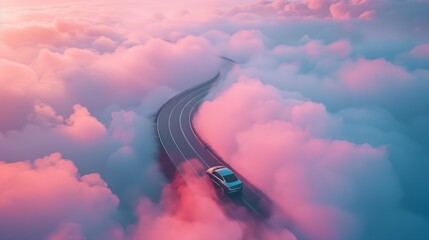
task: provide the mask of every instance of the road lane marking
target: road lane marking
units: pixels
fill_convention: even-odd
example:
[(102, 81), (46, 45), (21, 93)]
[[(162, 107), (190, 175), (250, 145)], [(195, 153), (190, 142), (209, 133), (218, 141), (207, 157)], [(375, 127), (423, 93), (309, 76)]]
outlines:
[[(190, 142), (185, 133), (183, 129), (182, 123), (182, 119), (183, 113), (186, 108), (187, 105), (195, 98), (194, 96), (191, 100), (191, 101), (187, 102), (184, 107), (181, 111), (179, 117), (179, 123), (181, 131), (184, 137), (188, 144), (196, 154), (199, 158), (206, 166), (208, 168), (210, 167), (204, 159), (193, 146)], [(203, 92), (196, 95), (197, 96), (203, 95), (204, 94), (206, 90), (203, 91)], [(193, 95), (189, 95), (187, 96), (191, 96)], [(186, 98), (182, 99), (183, 100)]]
[(175, 140), (173, 133), (172, 135), (171, 124), (171, 117), (173, 112), (175, 108), (178, 104), (177, 102), (173, 107), (169, 114), (168, 121), (168, 127), (171, 138), (176, 147), (184, 159), (195, 172), (198, 177), (199, 175), (197, 171), (187, 159)]

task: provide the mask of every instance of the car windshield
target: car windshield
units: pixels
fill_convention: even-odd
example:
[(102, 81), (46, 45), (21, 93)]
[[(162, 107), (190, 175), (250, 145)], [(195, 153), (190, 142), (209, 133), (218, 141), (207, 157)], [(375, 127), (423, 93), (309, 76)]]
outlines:
[(229, 183), (237, 181), (239, 179), (233, 174), (229, 174), (224, 176), (223, 176), (226, 182)]

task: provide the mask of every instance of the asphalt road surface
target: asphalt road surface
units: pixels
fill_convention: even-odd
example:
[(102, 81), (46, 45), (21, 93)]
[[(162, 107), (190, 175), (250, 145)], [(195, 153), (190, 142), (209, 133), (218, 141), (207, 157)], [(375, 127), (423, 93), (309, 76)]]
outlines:
[[(198, 176), (205, 177), (205, 172), (209, 167), (220, 165), (227, 166), (235, 172), (243, 183), (243, 191), (241, 196), (233, 197), (223, 197), (224, 201), (229, 203), (224, 205), (234, 208), (234, 205), (244, 207), (254, 217), (262, 222), (270, 217), (274, 207), (271, 200), (262, 192), (253, 185), (237, 171), (231, 167), (225, 162), (199, 137), (197, 132), (193, 129), (192, 122), (193, 113), (197, 110), (212, 86), (216, 84), (222, 79), (233, 64), (229, 63), (227, 67), (225, 67), (214, 77), (208, 81), (187, 90), (177, 95), (164, 104), (158, 113), (156, 123), (157, 132), (161, 145), (167, 157), (174, 165), (176, 171), (183, 173), (183, 167), (190, 169)], [(207, 181), (207, 187), (211, 187), (209, 181)], [(190, 161), (192, 158), (197, 160)]]

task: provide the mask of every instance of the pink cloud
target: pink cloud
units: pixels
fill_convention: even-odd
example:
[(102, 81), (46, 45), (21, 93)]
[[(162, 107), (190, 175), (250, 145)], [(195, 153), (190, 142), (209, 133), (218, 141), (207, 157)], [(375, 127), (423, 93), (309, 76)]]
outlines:
[[(195, 176), (193, 169), (189, 169), (188, 165), (185, 164), (180, 168), (184, 170), (184, 175), (175, 178), (173, 182), (165, 186), (161, 199), (160, 204), (156, 204), (145, 198), (140, 200), (136, 213), (139, 219), (137, 223), (129, 228), (130, 235), (130, 239), (185, 239), (232, 239), (230, 240), (239, 239), (296, 240), (296, 238), (288, 229), (271, 229), (264, 224), (256, 222), (250, 217), (247, 214), (243, 207), (226, 202), (217, 196), (214, 190), (210, 187), (209, 183), (206, 179)], [(201, 165), (198, 161), (190, 160), (192, 165), (199, 167)], [(165, 226), (168, 226), (169, 230), (165, 231)]]
[[(233, 85), (230, 91), (222, 93), (222, 98), (230, 107), (224, 109), (223, 116), (230, 118), (231, 122), (218, 122), (216, 126), (208, 124), (207, 119), (218, 119), (218, 113), (214, 111), (210, 111), (214, 103), (210, 101), (204, 102), (201, 108), (199, 109), (197, 119), (201, 116), (205, 120), (195, 120), (195, 129), (204, 131), (204, 136), (208, 138), (211, 142), (215, 142), (215, 146), (219, 146), (216, 150), (223, 156), (230, 155), (238, 147), (234, 138), (225, 138), (223, 133), (217, 130), (223, 128), (225, 133), (233, 132), (248, 128), (251, 123), (249, 122), (243, 122), (236, 118), (236, 116), (244, 115), (248, 109), (253, 109), (252, 113), (260, 119), (263, 120), (273, 109), (280, 110), (277, 102), (260, 101), (262, 100), (257, 98), (252, 99), (249, 97), (262, 88), (268, 88), (261, 92), (264, 93), (269, 97), (275, 94), (275, 89), (268, 86), (264, 86), (258, 82), (243, 78), (242, 81), (247, 90), (239, 92), (234, 88), (241, 88), (240, 85)], [(249, 99), (249, 101), (238, 101), (238, 99)], [(277, 110), (278, 115), (282, 113)]]
[(240, 62), (249, 60), (251, 56), (261, 52), (265, 49), (265, 45), (263, 41), (263, 35), (261, 32), (253, 30), (241, 30), (232, 35), (229, 41), (228, 45), (229, 49), (228, 53), (231, 54), (232, 58)]
[(0, 71), (2, 73), (0, 77), (0, 108), (2, 112), (2, 116), (0, 119), (0, 132), (3, 132), (9, 129), (16, 129), (22, 126), (25, 122), (26, 116), (30, 109), (32, 104), (29, 102), (31, 98), (31, 91), (37, 84), (37, 75), (25, 65), (11, 61), (0, 59)]
[[(0, 131), (5, 132), (11, 130), (22, 129), (28, 121), (32, 106), (36, 102), (41, 102), (54, 108), (59, 112), (66, 113), (76, 104), (84, 105), (93, 112), (99, 114), (110, 105), (130, 105), (135, 106), (140, 103), (142, 94), (147, 94), (156, 88), (167, 88), (180, 89), (211, 77), (216, 74), (219, 61), (213, 51), (211, 44), (203, 38), (190, 36), (183, 38), (175, 44), (169, 43), (160, 39), (152, 39), (143, 44), (139, 43), (130, 47), (121, 46), (118, 33), (102, 24), (92, 24), (88, 21), (78, 18), (57, 17), (47, 23), (35, 21), (28, 25), (21, 27), (9, 25), (3, 29), (0, 51), (3, 56), (11, 60), (1, 59), (0, 68), (4, 74), (0, 78), (1, 107), (8, 115), (0, 120)], [(38, 38), (32, 31), (40, 31), (52, 31), (52, 39)], [(161, 65), (171, 70), (165, 71), (157, 66)], [(196, 70), (191, 72), (187, 71), (192, 65)], [(92, 96), (96, 91), (97, 97)]]
[(103, 36), (102, 36), (98, 38), (92, 43), (92, 47), (99, 50), (101, 52), (106, 52), (115, 50), (117, 46), (117, 42), (107, 37)]
[(337, 55), (341, 57), (344, 57), (349, 56), (352, 50), (352, 46), (351, 45), (348, 41), (344, 40), (338, 40), (326, 46), (327, 50), (331, 53)]
[(338, 19), (349, 19), (351, 18), (351, 14), (348, 11), (347, 6), (344, 1), (339, 1), (335, 3), (331, 5), (330, 5), (329, 9), (331, 14), (333, 18)]
[[(137, 209), (137, 214), (139, 217), (139, 222), (131, 228), (133, 233), (131, 239), (203, 239), (220, 239), (224, 238), (231, 239), (243, 239), (244, 234), (244, 230), (239, 222), (227, 217), (220, 207), (218, 202), (214, 200), (215, 197), (213, 192), (209, 191), (206, 184), (198, 178), (190, 176), (186, 176), (188, 186), (181, 179), (177, 179), (164, 189), (161, 206), (157, 206), (146, 199), (141, 200)], [(168, 231), (164, 230), (167, 225)], [(196, 190), (199, 194), (194, 194)]]
[(56, 17), (53, 22), (53, 26), (58, 32), (69, 33), (75, 32), (75, 33), (79, 32), (83, 32), (85, 28), (89, 27), (91, 25), (90, 24), (85, 22), (76, 20), (71, 18), (67, 19), (59, 17)]
[(424, 45), (419, 45), (413, 48), (410, 52), (410, 53), (412, 56), (421, 57), (429, 58), (429, 44), (422, 44)]
[(67, 119), (57, 113), (51, 106), (44, 104), (36, 104), (34, 107), (34, 112), (31, 116), (31, 119), (40, 126), (44, 127), (51, 128), (53, 132), (71, 140), (85, 144), (93, 144), (99, 142), (107, 136), (107, 128), (86, 110), (88, 109), (78, 104), (74, 105), (72, 114)]
[(303, 18), (336, 19), (340, 19), (344, 20), (349, 19), (367, 19), (371, 17), (374, 12), (374, 8), (377, 8), (377, 3), (369, 1), (339, 0), (341, 1), (329, 0), (324, 1), (318, 0), (294, 1), (284, 0), (286, 1), (259, 1), (255, 3), (249, 3), (239, 7), (236, 7), (235, 11), (237, 15), (245, 15), (241, 12), (246, 12), (255, 14), (257, 16), (261, 15), (266, 16), (291, 16)]
[(356, 18), (364, 20), (368, 20), (372, 18), (375, 12), (374, 8), (377, 8), (377, 3), (366, 0), (342, 0), (329, 5), (329, 11), (331, 15), (335, 19), (340, 19), (344, 20), (347, 19)]
[(301, 61), (327, 62), (338, 59), (344, 59), (350, 56), (351, 50), (352, 52), (352, 47), (349, 41), (342, 39), (326, 44), (316, 40), (309, 39), (305, 44), (297, 46), (282, 45), (277, 45), (271, 52), (278, 58), (287, 60), (287, 62), (291, 61), (292, 63), (303, 62)]
[(96, 173), (80, 176), (74, 164), (69, 160), (64, 160), (58, 152), (42, 158), (31, 161), (12, 163), (0, 162), (0, 209), (2, 213), (0, 220), (1, 229), (0, 234), (1, 238), (42, 238), (52, 233), (52, 239), (67, 232), (79, 235), (80, 229), (91, 232), (107, 223), (106, 217), (114, 211), (119, 203), (118, 199), (107, 187), (106, 183)]
[[(283, 95), (269, 85), (265, 85), (255, 80), (239, 80), (213, 100), (203, 103), (194, 121), (196, 129), (207, 142), (232, 166), (261, 189), (277, 203), (293, 221), (293, 232), (305, 239), (342, 239), (351, 237), (359, 232), (362, 217), (353, 213), (354, 209), (359, 207), (359, 201), (369, 202), (373, 208), (384, 208), (383, 203), (379, 201), (377, 196), (383, 195), (382, 199), (390, 198), (393, 205), (399, 198), (399, 191), (385, 155), (385, 148), (373, 148), (367, 144), (358, 145), (344, 140), (336, 140), (329, 137), (324, 138), (329, 132), (340, 127), (340, 122), (329, 114), (322, 104), (299, 100)], [(372, 178), (382, 178), (384, 182), (374, 183)], [(216, 121), (216, 128), (208, 123)], [(220, 133), (214, 129), (223, 129)], [(379, 187), (385, 190), (379, 192)]]
[(59, 126), (59, 131), (73, 139), (82, 142), (86, 143), (97, 142), (102, 139), (106, 136), (106, 130), (105, 126), (92, 116), (90, 114), (87, 109), (79, 105), (75, 105), (73, 108), (74, 112), (69, 118), (65, 120), (65, 125)]
[(62, 240), (67, 239), (80, 240), (84, 240), (85, 238), (81, 228), (78, 224), (74, 223), (61, 223), (57, 230), (51, 234), (45, 239), (50, 240)]
[(55, 126), (55, 125), (64, 123), (64, 117), (60, 115), (58, 115), (54, 109), (50, 106), (45, 104), (35, 104), (34, 107), (34, 113), (30, 115), (30, 117), (34, 122), (35, 123), (42, 126), (51, 127)]
[(374, 10), (368, 10), (363, 12), (359, 15), (359, 19), (363, 19), (367, 20), (372, 18), (375, 12)]
[[(138, 87), (137, 89), (141, 88), (145, 89), (160, 85), (168, 85), (174, 88), (185, 85), (196, 80), (204, 79), (209, 75), (215, 75), (216, 68), (220, 62), (214, 57), (210, 43), (206, 39), (190, 36), (180, 40), (176, 44), (172, 44), (159, 39), (150, 39), (146, 44), (127, 49), (125, 48), (120, 48), (114, 53), (103, 57), (95, 63), (92, 69), (99, 71), (105, 72), (114, 83), (125, 89)], [(189, 64), (194, 64), (198, 66), (191, 74), (188, 70)], [(161, 65), (171, 70), (167, 72), (157, 67)], [(141, 81), (142, 76), (146, 77), (146, 81)], [(201, 64), (202, 59), (206, 59), (205, 64)], [(172, 77), (171, 72), (177, 74)], [(124, 65), (128, 66), (126, 68), (120, 67)], [(146, 61), (140, 61), (143, 57)]]
[(345, 62), (338, 72), (340, 80), (344, 83), (346, 87), (352, 91), (370, 93), (383, 91), (387, 86), (392, 87), (393, 86), (398, 87), (407, 83), (411, 79), (411, 75), (405, 70), (399, 66), (397, 66), (383, 59), (369, 60), (360, 57), (357, 61), (351, 61)]
[[(24, 8), (16, 8), (15, 11), (7, 8), (9, 14), (7, 20), (12, 22), (7, 22), (1, 30), (0, 41), (9, 46), (15, 48), (32, 48), (36, 47), (45, 48), (55, 48), (59, 49), (69, 47), (88, 48), (93, 41), (102, 36), (106, 37), (118, 42), (122, 41), (125, 38), (119, 33), (122, 29), (118, 27), (114, 29), (108, 26), (109, 23), (103, 17), (105, 12), (100, 12), (98, 17), (89, 19), (85, 18), (85, 14), (75, 12), (73, 7), (65, 7), (65, 5), (58, 5), (55, 12), (50, 11), (48, 7), (40, 7), (38, 14), (32, 14), (31, 10)], [(75, 17), (68, 17), (74, 13)], [(83, 7), (79, 4), (74, 7)], [(96, 8), (96, 3), (92, 8)]]
[(321, 0), (308, 0), (307, 3), (308, 8), (311, 9), (318, 9), (322, 7), (325, 1)]
[(61, 42), (63, 38), (54, 29), (50, 27), (46, 27), (38, 25), (29, 26), (24, 28), (14, 28), (6, 29), (2, 30), (2, 34), (0, 38), (0, 41), (11, 46), (17, 47), (18, 46), (24, 46), (29, 45), (34, 42), (37, 42), (41, 44), (51, 44), (57, 47)]
[[(300, 239), (334, 239), (399, 238), (427, 233), (426, 209), (427, 195), (414, 186), (425, 186), (426, 152), (427, 87), (426, 38), (426, 6), (420, 2), (347, 0), (265, 1), (236, 1), (224, 4), (214, 1), (202, 5), (192, 0), (179, 3), (168, 0), (155, 3), (121, 3), (98, 1), (89, 3), (45, 0), (39, 1), (17, 0), (7, 2), (22, 8), (2, 8), (2, 27), (0, 31), (0, 110), (0, 157), (6, 166), (26, 166), (36, 175), (43, 171), (27, 162), (9, 163), (26, 159), (31, 159), (58, 151), (74, 161), (81, 174), (99, 172), (112, 190), (121, 200), (122, 206), (130, 215), (139, 197), (157, 199), (164, 180), (155, 163), (156, 143), (153, 133), (153, 115), (165, 101), (179, 91), (208, 79), (216, 74), (220, 65), (217, 56), (229, 56), (242, 62), (241, 68), (234, 68), (227, 82), (244, 73), (259, 78), (273, 86), (242, 77), (238, 84), (219, 94), (215, 100), (204, 103), (200, 118), (217, 119), (218, 128), (196, 121), (207, 133), (209, 142), (238, 169), (249, 176), (290, 214)], [(167, 223), (185, 235), (194, 230), (199, 238), (204, 230), (222, 238), (211, 227), (222, 228), (220, 221), (227, 222), (226, 230), (235, 236), (253, 237), (225, 215), (215, 198), (195, 196), (189, 191), (173, 185), (166, 188), (161, 204), (141, 202), (135, 236), (170, 237), (161, 224)], [(44, 232), (48, 238), (93, 238), (92, 230), (103, 232), (101, 239), (125, 239), (129, 233), (116, 226), (90, 224), (92, 217), (72, 218), (65, 214), (33, 228)], [(291, 234), (285, 229), (264, 229), (259, 225), (249, 224), (260, 233), (255, 239), (287, 239)], [(108, 190), (97, 174), (84, 177), (76, 175), (74, 179), (82, 185)], [(404, 201), (400, 202), (389, 162), (399, 172), (400, 186), (405, 186)], [(213, 207), (216, 219), (199, 219), (207, 213), (207, 206)], [(82, 199), (70, 197), (69, 201), (83, 211), (90, 207), (80, 207)], [(396, 55), (411, 49), (403, 60)], [(413, 211), (400, 211), (399, 203)], [(16, 218), (20, 218), (23, 211), (16, 208)], [(175, 198), (179, 194), (181, 199), (175, 207)], [(67, 168), (57, 163), (55, 170)], [(398, 233), (406, 228), (410, 234)], [(380, 48), (379, 42), (390, 43)], [(203, 185), (197, 192), (205, 192)], [(2, 223), (0, 229), (8, 229)], [(366, 232), (374, 232), (368, 238)]]
[(0, 150), (0, 154), (3, 160), (9, 162), (32, 158), (33, 156), (50, 154), (52, 152), (59, 151), (68, 157), (72, 158), (77, 166), (84, 171), (99, 171), (105, 164), (106, 158), (110, 153), (114, 152), (119, 143), (111, 137), (104, 124), (88, 112), (87, 108), (77, 105), (73, 108), (73, 113), (68, 116), (57, 113), (52, 106), (42, 103), (35, 103), (33, 112), (28, 115), (29, 124), (18, 130), (12, 130), (0, 135), (0, 144), (5, 147)]

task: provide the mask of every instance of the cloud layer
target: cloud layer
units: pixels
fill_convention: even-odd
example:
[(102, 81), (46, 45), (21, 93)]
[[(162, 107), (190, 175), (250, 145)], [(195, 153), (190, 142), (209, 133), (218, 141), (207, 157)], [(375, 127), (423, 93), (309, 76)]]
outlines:
[[(203, 4), (192, 0), (181, 2), (164, 1), (118, 3), (110, 1), (32, 1), (21, 0), (2, 2), (0, 29), (0, 194), (0, 207), (7, 217), (0, 218), (0, 238), (21, 239), (29, 236), (40, 239), (107, 239), (170, 238), (163, 226), (168, 225), (182, 233), (183, 239), (198, 239), (207, 232), (218, 238), (249, 239), (255, 236), (266, 239), (293, 238), (287, 229), (268, 229), (251, 221), (237, 221), (226, 214), (213, 193), (196, 183), (184, 187), (178, 179), (168, 185), (155, 159), (158, 153), (153, 118), (160, 106), (176, 93), (216, 75), (221, 65), (218, 56), (230, 57), (238, 63), (210, 95), (199, 111), (194, 123), (201, 135), (225, 160), (270, 196), (293, 220), (293, 233), (300, 239), (426, 239), (429, 235), (428, 180), (426, 172), (428, 168), (429, 100), (427, 93), (429, 72), (428, 32), (427, 27), (429, 6), (426, 1), (320, 0), (292, 1), (208, 1)], [(208, 207), (213, 218), (206, 218)]]
[[(305, 239), (366, 239), (376, 235), (383, 239), (390, 237), (390, 225), (407, 225), (411, 218), (413, 231), (416, 237), (427, 235), (425, 227), (429, 222), (424, 217), (415, 215), (403, 209), (400, 203), (402, 192), (388, 156), (386, 146), (374, 147), (366, 143), (358, 144), (346, 140), (332, 138), (335, 131), (349, 131), (339, 116), (331, 115), (322, 104), (304, 100), (301, 96), (287, 92), (280, 92), (270, 85), (263, 85), (260, 81), (242, 77), (212, 101), (207, 102), (202, 105), (195, 120), (196, 128), (215, 150), (238, 171), (252, 181), (275, 201), (292, 219), (294, 227), (293, 232)], [(408, 236), (409, 231), (395, 231), (397, 239)], [(210, 122), (216, 118), (216, 126)], [(361, 227), (370, 222), (371, 226)]]
[(115, 211), (120, 200), (111, 191), (97, 173), (79, 176), (77, 168), (70, 160), (64, 160), (58, 152), (42, 158), (31, 161), (12, 163), (0, 162), (0, 171), (1, 175), (0, 186), (0, 192), (1, 200), (0, 207), (2, 214), (0, 221), (1, 228), (0, 237), (10, 239), (22, 239), (30, 236), (34, 237), (63, 234), (68, 237), (72, 234), (78, 236), (101, 234), (109, 225), (108, 215)]

